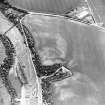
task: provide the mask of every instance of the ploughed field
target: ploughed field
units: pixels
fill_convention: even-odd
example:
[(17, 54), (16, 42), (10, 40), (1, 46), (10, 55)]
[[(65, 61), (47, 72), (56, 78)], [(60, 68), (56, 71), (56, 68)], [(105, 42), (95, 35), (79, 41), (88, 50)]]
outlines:
[(18, 7), (31, 11), (35, 12), (46, 13), (62, 14), (63, 14), (73, 9), (74, 9), (79, 5), (80, 5), (81, 2), (83, 2), (83, 0), (78, 0), (80, 1), (76, 0), (52, 0), (54, 1), (48, 0), (42, 0), (44, 1), (40, 0), (17, 0), (19, 1), (15, 0), (10, 1), (12, 0), (8, 0), (10, 3), (11, 4)]

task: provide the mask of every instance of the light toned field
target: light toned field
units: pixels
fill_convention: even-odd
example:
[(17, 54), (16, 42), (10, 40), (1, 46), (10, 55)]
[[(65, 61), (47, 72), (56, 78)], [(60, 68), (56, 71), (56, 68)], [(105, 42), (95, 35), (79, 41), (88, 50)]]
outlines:
[(3, 59), (6, 57), (5, 53), (5, 49), (0, 39), (0, 64), (3, 63)]
[[(101, 28), (94, 25), (87, 25), (77, 22), (70, 20), (65, 20), (62, 18), (57, 18), (55, 17), (49, 18), (46, 16), (42, 16), (33, 14), (26, 17), (23, 21), (25, 25), (29, 28), (33, 35), (33, 37), (39, 41), (39, 50), (42, 51), (41, 49), (46, 47), (53, 48), (57, 46), (55, 38), (59, 33), (60, 35), (60, 36), (66, 40), (67, 46), (67, 51), (65, 51), (66, 56), (64, 58), (67, 64), (68, 62), (72, 60), (74, 61), (74, 66), (72, 70), (71, 70), (74, 74), (73, 80), (72, 78), (67, 79), (68, 83), (63, 85), (61, 80), (61, 84), (59, 87), (59, 82), (57, 87), (55, 87), (55, 91), (58, 87), (58, 94), (55, 94), (55, 105), (59, 103), (59, 105), (103, 105), (105, 102), (104, 92), (105, 82), (105, 42), (104, 44), (105, 36), (105, 30)], [(61, 101), (60, 99), (59, 101), (60, 95), (61, 94), (62, 95), (63, 94), (65, 100), (66, 100), (65, 97), (68, 97), (67, 101)], [(73, 95), (77, 95), (75, 100), (71, 100), (70, 95)], [(65, 94), (64, 96), (63, 91), (65, 93), (69, 93), (69, 95)], [(93, 97), (91, 101), (89, 97)], [(45, 44), (40, 43), (45, 41)], [(76, 77), (78, 75), (76, 74), (80, 74), (80, 76)], [(71, 94), (71, 89), (73, 93)], [(68, 103), (73, 102), (70, 104)], [(66, 82), (66, 81), (67, 80), (63, 81)], [(63, 100), (62, 96), (61, 98)], [(39, 38), (36, 37), (38, 36)], [(95, 101), (97, 100), (98, 102)]]

